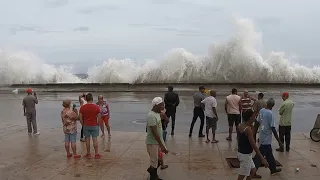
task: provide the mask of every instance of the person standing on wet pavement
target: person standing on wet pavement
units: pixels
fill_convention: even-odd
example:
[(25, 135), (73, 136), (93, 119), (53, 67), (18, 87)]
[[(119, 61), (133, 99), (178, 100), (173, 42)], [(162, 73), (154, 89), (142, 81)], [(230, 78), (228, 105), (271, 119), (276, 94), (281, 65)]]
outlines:
[[(291, 132), (291, 128), (292, 112), (294, 107), (294, 103), (289, 99), (289, 94), (288, 92), (284, 92), (282, 95), (283, 102), (279, 110), (280, 117), (279, 130), (279, 137), (282, 144), (282, 145), (286, 144), (286, 151), (289, 152), (290, 150)], [(284, 152), (284, 146), (281, 146), (275, 151)]]
[[(269, 165), (269, 167), (271, 175), (272, 175), (281, 171), (281, 169), (276, 167), (276, 161), (273, 154), (272, 147), (272, 133), (278, 142), (280, 147), (282, 146), (281, 142), (278, 136), (276, 129), (275, 130), (276, 125), (274, 116), (272, 110), (275, 104), (275, 101), (271, 98), (269, 98), (266, 104), (267, 104), (266, 108), (261, 109), (257, 118), (259, 125), (260, 130), (259, 137), (259, 141), (260, 145), (259, 149), (261, 153), (266, 159)], [(253, 159), (257, 171), (261, 164), (261, 159), (257, 154)], [(261, 178), (261, 176), (256, 174), (255, 174), (254, 178)]]
[(167, 154), (168, 152), (162, 137), (162, 132), (161, 113), (164, 109), (164, 105), (163, 101), (161, 97), (155, 97), (152, 101), (152, 109), (148, 114), (146, 123), (147, 127), (146, 145), (148, 154), (149, 154), (150, 160), (150, 166), (147, 170), (150, 174), (150, 180), (161, 180), (157, 174), (157, 170), (161, 163), (158, 156), (159, 154), (159, 146), (161, 150), (161, 151)]
[[(24, 98), (22, 103), (23, 107), (24, 116), (26, 117), (27, 124), (28, 130), (28, 134), (31, 135), (32, 133), (32, 129), (34, 135), (38, 135), (40, 134), (37, 130), (36, 113), (36, 104), (38, 104), (38, 101), (36, 93), (30, 88), (29, 88), (26, 90), (28, 95)], [(32, 94), (33, 92), (33, 96)]]
[[(258, 96), (258, 100), (254, 102), (253, 106), (253, 110), (256, 117), (257, 116), (259, 112), (262, 108), (266, 108), (266, 103), (264, 99), (263, 100), (264, 95), (263, 93), (259, 93)], [(256, 137), (258, 129), (258, 124), (256, 120), (254, 124), (252, 131), (253, 130), (254, 139), (256, 142)]]
[[(83, 93), (83, 94), (79, 96), (80, 109), (83, 105), (87, 104), (86, 97), (86, 93)], [(84, 137), (83, 130), (83, 124), (81, 128), (81, 132), (80, 141), (82, 142), (86, 142)]]
[(242, 114), (248, 110), (251, 110), (253, 105), (252, 101), (253, 102), (257, 100), (256, 99), (250, 96), (248, 90), (244, 90), (243, 96), (241, 97), (242, 111), (241, 109)]
[(235, 88), (232, 89), (232, 94), (226, 97), (225, 106), (225, 111), (227, 115), (228, 119), (229, 129), (229, 136), (225, 140), (232, 141), (233, 126), (237, 127), (241, 122), (241, 110), (242, 108), (241, 97), (237, 95), (237, 89)]
[(171, 118), (171, 135), (174, 135), (175, 124), (176, 114), (176, 109), (180, 102), (179, 97), (179, 95), (175, 92), (173, 92), (173, 86), (168, 86), (168, 91), (165, 95), (164, 100), (166, 112), (165, 113), (168, 118), (172, 117)]
[(196, 122), (198, 117), (199, 117), (201, 121), (200, 126), (198, 137), (205, 137), (204, 133), (203, 135), (204, 119), (204, 108), (202, 103), (200, 102), (205, 99), (205, 87), (203, 86), (199, 86), (199, 91), (197, 92), (193, 95), (194, 103), (193, 117), (189, 132), (189, 137), (192, 137), (193, 128), (195, 123)]

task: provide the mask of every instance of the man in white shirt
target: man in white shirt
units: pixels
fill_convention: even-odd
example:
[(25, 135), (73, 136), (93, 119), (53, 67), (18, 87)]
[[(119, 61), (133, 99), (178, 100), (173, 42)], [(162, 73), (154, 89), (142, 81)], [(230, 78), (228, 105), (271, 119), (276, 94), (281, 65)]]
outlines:
[(212, 130), (212, 135), (213, 133), (212, 142), (210, 143), (215, 143), (219, 142), (215, 139), (215, 132), (217, 128), (218, 115), (216, 110), (217, 104), (217, 102), (215, 98), (216, 96), (216, 91), (212, 90), (210, 92), (210, 96), (201, 101), (202, 105), (203, 103), (205, 107), (204, 115), (205, 113), (206, 119), (206, 136), (207, 138), (206, 143), (209, 143), (210, 141), (208, 136), (210, 127)]

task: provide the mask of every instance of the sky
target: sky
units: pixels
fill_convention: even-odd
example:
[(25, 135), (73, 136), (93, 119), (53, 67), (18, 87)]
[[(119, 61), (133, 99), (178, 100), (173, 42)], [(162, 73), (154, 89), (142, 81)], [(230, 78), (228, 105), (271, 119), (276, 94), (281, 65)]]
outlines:
[(9, 50), (24, 51), (32, 53), (45, 62), (51, 64), (72, 64), (76, 66), (79, 72), (84, 71), (86, 66), (99, 65), (104, 60), (111, 58), (121, 59), (128, 58), (133, 59), (138, 63), (150, 59), (161, 59), (166, 52), (174, 48), (183, 48), (196, 55), (206, 55), (209, 47), (212, 43), (223, 42), (235, 34), (232, 19), (233, 15), (237, 14), (253, 20), (257, 30), (262, 33), (264, 52), (281, 51), (293, 56), (297, 56), (297, 62), (307, 66), (320, 65), (320, 54), (319, 50), (320, 14), (318, 10), (320, 6), (320, 1), (314, 0), (283, 0), (279, 1), (273, 0), (266, 1), (248, 0), (200, 0), (196, 1), (192, 0), (93, 0), (14, 0), (6, 1), (2, 0), (0, 4), (0, 49)]

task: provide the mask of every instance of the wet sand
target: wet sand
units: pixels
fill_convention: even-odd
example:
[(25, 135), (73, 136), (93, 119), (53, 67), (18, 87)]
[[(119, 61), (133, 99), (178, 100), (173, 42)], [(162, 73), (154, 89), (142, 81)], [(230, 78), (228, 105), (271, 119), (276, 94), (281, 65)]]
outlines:
[[(158, 96), (163, 97), (163, 92), (106, 92), (101, 94), (103, 94), (110, 104), (111, 116), (110, 123), (113, 131), (144, 132), (145, 128), (145, 119), (148, 112), (151, 108), (151, 101), (153, 97)], [(40, 133), (42, 128), (56, 128), (61, 127), (60, 113), (62, 100), (68, 98), (78, 105), (77, 97), (81, 93), (75, 92), (71, 92), (65, 93), (61, 92), (57, 93), (43, 92), (39, 92), (38, 95), (39, 99), (39, 103), (37, 107), (37, 120)], [(293, 113), (293, 120), (292, 132), (309, 132), (313, 126), (317, 115), (320, 111), (320, 95), (316, 94), (300, 94), (296, 93), (291, 96), (291, 98), (295, 103), (295, 107)], [(25, 119), (23, 115), (21, 102), (25, 94), (16, 94), (9, 93), (7, 94), (0, 94), (0, 121), (2, 129), (8, 126), (20, 125), (18, 126), (26, 127)], [(192, 96), (193, 92), (181, 92), (180, 95), (181, 103), (177, 109), (176, 126), (176, 132), (187, 133), (192, 119), (193, 105)], [(227, 132), (227, 117), (224, 112), (224, 103), (225, 95), (218, 94), (217, 98), (218, 102), (218, 107), (219, 119), (217, 132)], [(280, 104), (282, 101), (279, 95), (274, 94), (274, 95), (267, 94), (265, 98), (272, 97), (277, 101), (273, 111), (278, 122), (279, 119), (278, 112)], [(199, 127), (200, 121), (199, 119), (195, 126), (194, 133), (197, 133)], [(96, 101), (98, 93), (93, 93)]]

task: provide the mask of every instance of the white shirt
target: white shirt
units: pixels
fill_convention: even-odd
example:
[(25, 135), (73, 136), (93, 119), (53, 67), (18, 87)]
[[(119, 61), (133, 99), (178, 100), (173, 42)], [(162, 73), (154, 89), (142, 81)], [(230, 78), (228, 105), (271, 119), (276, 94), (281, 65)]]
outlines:
[(226, 101), (227, 99), (227, 113), (230, 114), (240, 114), (239, 105), (240, 100), (241, 102), (241, 97), (237, 95), (233, 94), (232, 94), (228, 96), (227, 95)]
[(213, 118), (216, 117), (216, 116), (213, 111), (213, 107), (215, 108), (217, 107), (217, 103), (216, 99), (212, 96), (208, 96), (210, 97), (207, 97), (203, 100), (200, 102), (203, 103), (205, 106), (205, 110), (204, 112), (205, 116)]

